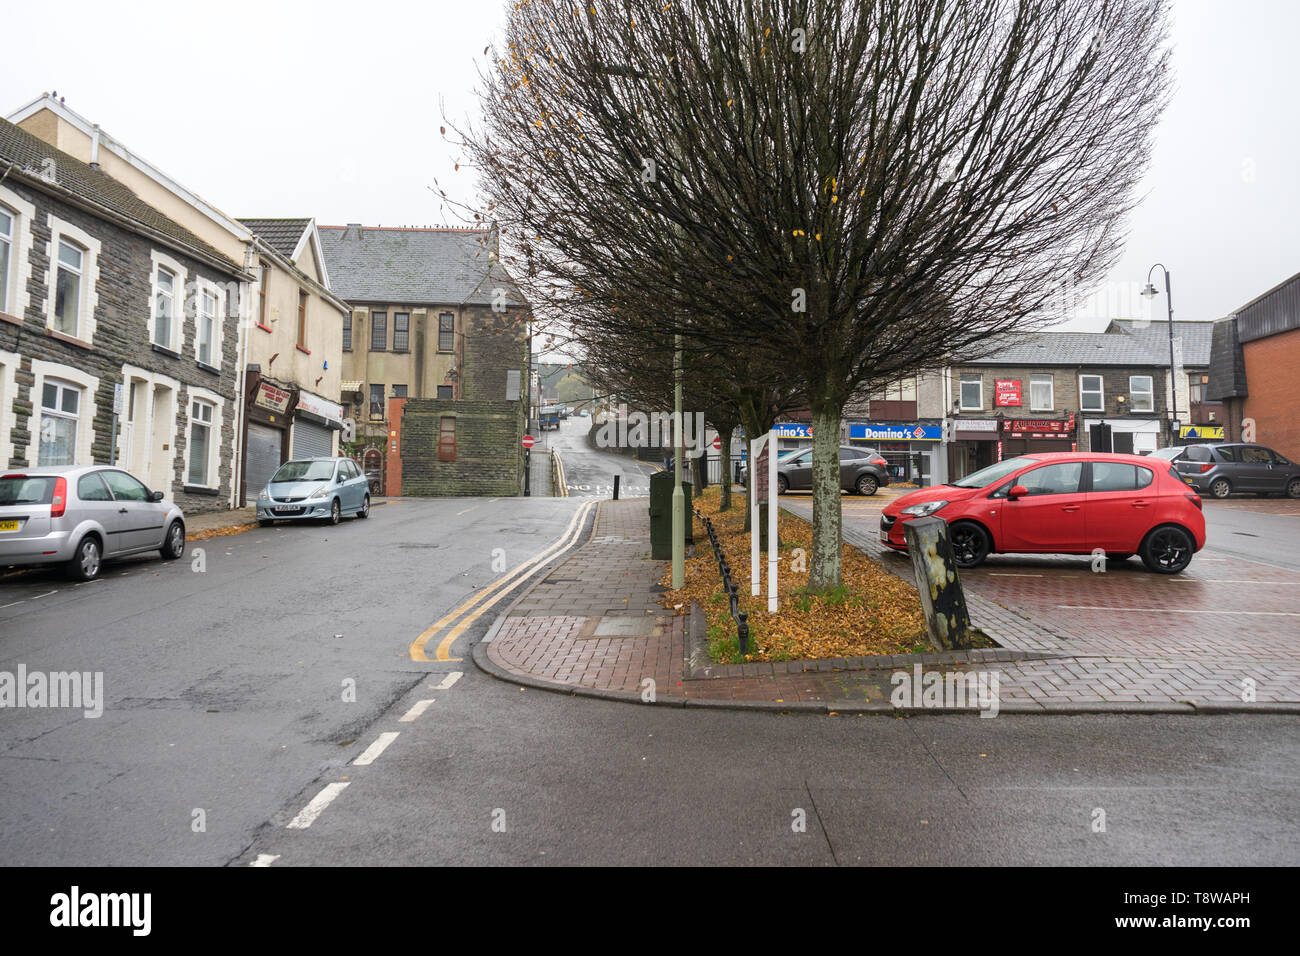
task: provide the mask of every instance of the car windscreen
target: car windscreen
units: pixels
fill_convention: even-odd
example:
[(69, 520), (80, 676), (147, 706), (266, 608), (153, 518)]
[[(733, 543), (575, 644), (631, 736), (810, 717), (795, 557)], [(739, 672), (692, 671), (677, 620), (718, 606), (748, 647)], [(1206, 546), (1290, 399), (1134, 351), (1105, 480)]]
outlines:
[(950, 483), (952, 486), (966, 488), (981, 488), (995, 483), (1015, 471), (1031, 463), (1031, 459), (1023, 457), (1014, 457), (979, 470), (965, 477)]
[(1150, 452), (1150, 457), (1168, 460), (1172, 460), (1184, 454), (1185, 451), (1184, 447), (1173, 446), (1160, 449)]
[(52, 500), (55, 478), (51, 476), (0, 476), (0, 506), (17, 506), (41, 504), (50, 504)]
[(329, 460), (319, 460), (315, 461), (290, 461), (281, 466), (271, 478), (271, 483), (282, 483), (304, 481), (327, 481), (332, 477), (334, 470), (334, 462)]

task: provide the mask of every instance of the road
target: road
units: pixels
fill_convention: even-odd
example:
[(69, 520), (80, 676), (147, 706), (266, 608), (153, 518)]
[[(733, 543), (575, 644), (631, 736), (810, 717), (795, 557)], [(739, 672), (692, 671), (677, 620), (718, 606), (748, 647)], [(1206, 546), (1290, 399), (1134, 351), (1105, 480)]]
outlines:
[(611, 497), (614, 475), (620, 476), (620, 497), (649, 496), (649, 476), (659, 468), (657, 464), (594, 449), (587, 444), (586, 437), (591, 424), (591, 418), (572, 417), (561, 422), (559, 430), (540, 431), (538, 437), (538, 448), (556, 448), (562, 456), (570, 497)]
[[(284, 526), (198, 542), (180, 563), (141, 558), (116, 566), (99, 582), (76, 588), (47, 572), (0, 578), (0, 671), (103, 671), (106, 707), (98, 719), (68, 708), (0, 710), (0, 858), (17, 865), (328, 865), (374, 863), (920, 863), (1295, 864), (1300, 861), (1300, 720), (1291, 716), (825, 717), (655, 708), (525, 691), (476, 671), (466, 652), (527, 577), (527, 559), (555, 542), (576, 544), (600, 475), (622, 474), (631, 486), (652, 467), (585, 448), (577, 422), (558, 433), (575, 491), (571, 499), (406, 499), (336, 527)], [(411, 643), (463, 600), (503, 596), (450, 643), (446, 660), (413, 661)], [(523, 565), (517, 580), (492, 593), (501, 569)], [(1106, 832), (1092, 832), (1097, 810), (1105, 810)]]
[(1253, 498), (1237, 497), (1220, 501), (1204, 499), (1207, 530), (1207, 552), (1231, 555), (1300, 572), (1300, 501), (1277, 498), (1262, 500)]

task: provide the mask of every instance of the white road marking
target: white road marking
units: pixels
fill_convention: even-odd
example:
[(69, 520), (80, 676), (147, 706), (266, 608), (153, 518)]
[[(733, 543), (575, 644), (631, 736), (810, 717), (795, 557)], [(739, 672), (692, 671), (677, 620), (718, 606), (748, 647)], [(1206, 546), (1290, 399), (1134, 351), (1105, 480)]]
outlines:
[(1022, 573), (1000, 572), (989, 572), (991, 576), (1001, 576), (1024, 577), (1043, 577), (1043, 575), (1039, 573)]
[(439, 690), (448, 690), (463, 676), (463, 672), (453, 672), (447, 674), (439, 684), (432, 687), (432, 689)]
[(17, 606), (25, 601), (17, 601), (4, 605), (0, 605), (0, 609), (5, 609), (10, 607)]
[(478, 505), (475, 505), (456, 513), (458, 516), (462, 515), (471, 511), (478, 507)]
[(55, 589), (43, 594), (37, 595), (32, 597), (31, 600), (36, 600), (57, 593), (58, 589)]
[(399, 720), (399, 722), (412, 722), (422, 715), (428, 707), (434, 703), (436, 699), (427, 699), (416, 702)]
[(353, 766), (364, 766), (373, 763), (395, 739), (399, 736), (399, 732), (384, 732), (353, 762)]
[(1152, 613), (1173, 613), (1196, 614), (1271, 616), (1283, 616), (1300, 617), (1300, 612), (1247, 611), (1243, 610), (1205, 610), (1174, 608), (1130, 608), (1103, 606), (1080, 606), (1058, 605), (1058, 609), (1070, 609), (1112, 611)]
[(324, 809), (345, 789), (349, 786), (351, 782), (336, 782), (326, 785), (299, 813), (287, 826), (287, 828), (304, 829), (310, 827)]
[(1236, 583), (1274, 585), (1290, 584), (1291, 582), (1275, 580), (1237, 579), (1209, 579), (1187, 578), (1179, 576), (1172, 578), (1171, 583)]
[(269, 867), (271, 863), (280, 858), (280, 855), (258, 854), (257, 858), (248, 865), (251, 867)]

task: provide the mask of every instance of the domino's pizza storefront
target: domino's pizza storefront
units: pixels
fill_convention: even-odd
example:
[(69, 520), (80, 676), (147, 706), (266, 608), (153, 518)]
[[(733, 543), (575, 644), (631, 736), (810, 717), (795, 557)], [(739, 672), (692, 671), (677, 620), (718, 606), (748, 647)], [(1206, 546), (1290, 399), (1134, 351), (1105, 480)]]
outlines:
[(848, 425), (848, 445), (873, 448), (885, 458), (891, 483), (911, 483), (923, 487), (933, 484), (937, 454), (941, 451), (942, 428), (940, 424), (916, 423), (888, 424), (857, 422)]

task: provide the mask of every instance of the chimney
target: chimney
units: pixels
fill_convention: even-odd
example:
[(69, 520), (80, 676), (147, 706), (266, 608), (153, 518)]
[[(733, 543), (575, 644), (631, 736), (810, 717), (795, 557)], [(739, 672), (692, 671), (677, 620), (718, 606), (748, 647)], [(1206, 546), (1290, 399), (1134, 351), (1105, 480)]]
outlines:
[(92, 169), (99, 170), (100, 168), (99, 160), (100, 130), (99, 124), (94, 124), (91, 141), (91, 148), (89, 165)]
[(359, 240), (363, 238), (362, 226), (358, 223), (348, 223), (345, 230), (343, 238), (345, 241), (350, 240)]

